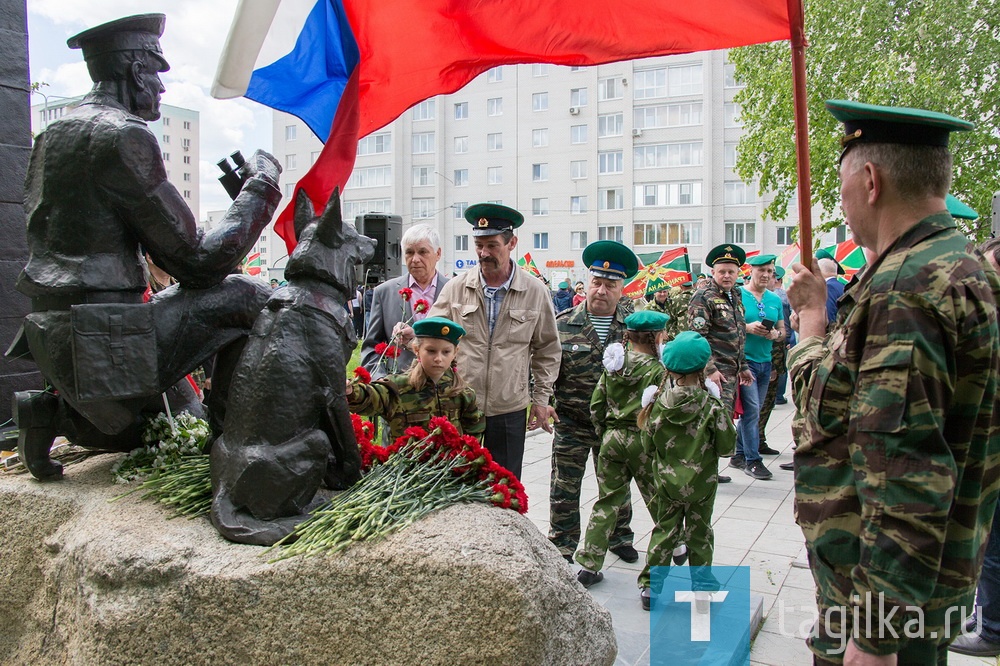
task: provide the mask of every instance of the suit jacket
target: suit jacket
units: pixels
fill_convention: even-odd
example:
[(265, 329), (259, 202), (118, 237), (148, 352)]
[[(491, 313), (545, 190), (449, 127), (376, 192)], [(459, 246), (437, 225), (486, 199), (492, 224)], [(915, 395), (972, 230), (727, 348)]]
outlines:
[[(412, 302), (405, 302), (398, 293), (400, 289), (408, 286), (409, 278), (408, 274), (387, 281), (376, 287), (373, 292), (371, 309), (361, 352), (361, 363), (371, 374), (374, 380), (391, 373), (384, 367), (378, 367), (379, 354), (375, 352), (375, 346), (382, 342), (389, 343), (395, 325), (412, 317)], [(396, 366), (399, 372), (405, 372), (416, 357), (408, 350), (402, 350), (396, 361)], [(440, 294), (448, 278), (438, 271), (435, 298)], [(391, 360), (387, 359), (383, 366), (391, 365)]]

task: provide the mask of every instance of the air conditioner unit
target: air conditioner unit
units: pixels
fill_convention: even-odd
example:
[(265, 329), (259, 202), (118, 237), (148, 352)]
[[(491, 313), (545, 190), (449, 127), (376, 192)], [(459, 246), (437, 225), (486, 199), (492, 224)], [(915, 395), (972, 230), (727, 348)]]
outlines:
[(572, 115), (578, 115), (580, 112), (580, 108), (578, 107), (570, 107), (569, 112)]
[(632, 131), (632, 136), (635, 137), (640, 137), (642, 134), (642, 129), (638, 128), (634, 128)]

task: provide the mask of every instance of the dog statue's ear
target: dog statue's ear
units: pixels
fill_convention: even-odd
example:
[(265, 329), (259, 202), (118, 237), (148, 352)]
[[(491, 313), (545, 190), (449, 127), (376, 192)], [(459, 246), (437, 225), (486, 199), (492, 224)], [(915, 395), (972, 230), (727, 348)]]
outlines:
[(300, 239), (303, 231), (306, 227), (315, 217), (313, 205), (308, 195), (305, 190), (300, 188), (297, 193), (296, 197), (293, 221), (296, 242)]
[(316, 236), (325, 246), (336, 248), (343, 244), (343, 226), (339, 188), (335, 188), (319, 220), (316, 230)]

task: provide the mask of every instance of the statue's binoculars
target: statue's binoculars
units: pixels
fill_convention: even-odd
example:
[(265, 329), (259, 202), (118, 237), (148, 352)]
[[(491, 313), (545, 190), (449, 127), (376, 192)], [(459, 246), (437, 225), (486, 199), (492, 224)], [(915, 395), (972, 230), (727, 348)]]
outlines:
[[(245, 164), (245, 159), (240, 151), (234, 151), (229, 158), (224, 158), (216, 164), (224, 174), (218, 178), (230, 197), (235, 200), (242, 188), (243, 184), (247, 178), (245, 171), (241, 173), (241, 169)], [(233, 160), (230, 166), (229, 159)]]

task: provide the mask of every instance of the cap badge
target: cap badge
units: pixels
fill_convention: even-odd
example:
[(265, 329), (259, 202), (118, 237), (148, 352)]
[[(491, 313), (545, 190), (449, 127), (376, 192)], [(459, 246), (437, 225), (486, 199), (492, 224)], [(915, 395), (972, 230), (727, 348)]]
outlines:
[(489, 225), (489, 221), (487, 218), (483, 217), (478, 219), (478, 227), (482, 228), (490, 226)]

